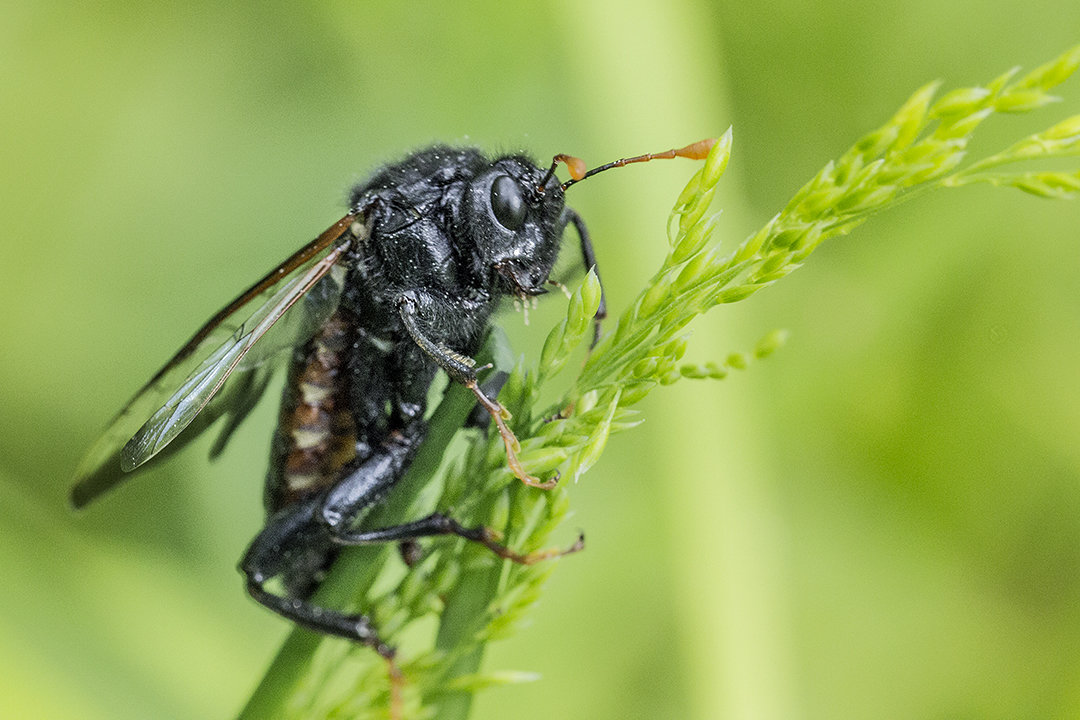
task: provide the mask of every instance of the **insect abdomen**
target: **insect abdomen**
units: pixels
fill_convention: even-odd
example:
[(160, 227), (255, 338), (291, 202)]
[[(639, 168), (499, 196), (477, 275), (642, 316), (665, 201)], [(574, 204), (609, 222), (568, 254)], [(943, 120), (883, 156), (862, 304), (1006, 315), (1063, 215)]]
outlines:
[(353, 420), (344, 400), (344, 352), (349, 348), (352, 334), (350, 326), (340, 311), (329, 318), (311, 340), (295, 354), (284, 392), (268, 477), (266, 501), (268, 510), (272, 513), (331, 485), (340, 479), (342, 469), (355, 458), (356, 450), (356, 433)]

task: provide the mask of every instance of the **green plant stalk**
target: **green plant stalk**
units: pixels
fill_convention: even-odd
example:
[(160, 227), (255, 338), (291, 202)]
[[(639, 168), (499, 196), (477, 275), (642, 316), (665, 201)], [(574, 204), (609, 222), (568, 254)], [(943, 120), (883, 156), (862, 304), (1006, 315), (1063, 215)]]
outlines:
[[(1067, 119), (965, 168), (967, 142), (981, 124), (997, 114), (1037, 111), (1054, 102), (1048, 91), (1065, 80), (1080, 66), (1080, 45), (1018, 79), (1014, 68), (982, 87), (957, 89), (934, 101), (938, 82), (919, 88), (887, 123), (860, 139), (843, 155), (827, 164), (766, 225), (730, 250), (712, 239), (717, 223), (706, 212), (732, 151), (732, 131), (724, 133), (677, 200), (668, 225), (670, 250), (657, 272), (594, 350), (576, 378), (566, 384), (560, 401), (547, 408), (537, 407), (541, 389), (579, 356), (599, 300), (599, 283), (591, 273), (568, 304), (566, 318), (551, 331), (535, 367), (518, 362), (498, 399), (515, 414), (511, 425), (521, 442), (520, 461), (534, 475), (578, 478), (598, 461), (609, 435), (632, 427), (639, 421), (632, 406), (657, 387), (688, 378), (719, 378), (745, 366), (751, 355), (732, 352), (723, 363), (680, 364), (687, 347), (686, 326), (712, 307), (741, 301), (795, 271), (825, 239), (850, 232), (873, 215), (931, 190), (979, 182), (1016, 188), (1045, 198), (1072, 198), (1080, 195), (1080, 170), (991, 172), (1009, 164), (1080, 155), (1080, 115)], [(510, 632), (533, 602), (556, 561), (525, 567), (494, 559), (486, 550), (459, 540), (438, 539), (430, 543), (428, 559), (405, 572), (394, 586), (356, 598), (356, 590), (367, 591), (392, 553), (370, 548), (351, 549), (334, 568), (319, 599), (335, 607), (357, 603), (372, 614), (390, 642), (413, 621), (433, 614), (441, 618), (429, 648), (401, 661), (407, 682), (405, 717), (467, 718), (473, 693), (491, 684), (520, 681), (520, 675), (478, 673), (486, 643)], [(290, 637), (242, 717), (386, 717), (390, 694), (385, 690), (385, 663), (371, 651), (297, 631)], [(445, 473), (436, 506), (463, 522), (496, 528), (515, 551), (532, 552), (546, 542), (567, 511), (566, 482), (548, 493), (521, 486), (509, 470), (498, 438), (472, 432), (465, 455)], [(415, 517), (410, 501), (428, 492), (442, 455), (472, 402), (468, 397), (436, 410), (437, 422), (383, 520)], [(775, 332), (762, 340), (751, 356), (765, 357), (783, 341)], [(320, 653), (331, 645), (339, 650), (319, 666)]]
[[(435, 646), (444, 651), (449, 652), (466, 642), (466, 634), (474, 629), (474, 619), (483, 616), (483, 611), (496, 592), (499, 582), (498, 575), (487, 570), (481, 569), (466, 572), (447, 603), (447, 608), (441, 620)], [(439, 695), (435, 703), (437, 720), (455, 720), (467, 718), (472, 705), (473, 693), (465, 689), (455, 689)], [(451, 666), (449, 672), (452, 677), (472, 675), (478, 671), (484, 655), (485, 645), (478, 645), (466, 653), (459, 656)]]

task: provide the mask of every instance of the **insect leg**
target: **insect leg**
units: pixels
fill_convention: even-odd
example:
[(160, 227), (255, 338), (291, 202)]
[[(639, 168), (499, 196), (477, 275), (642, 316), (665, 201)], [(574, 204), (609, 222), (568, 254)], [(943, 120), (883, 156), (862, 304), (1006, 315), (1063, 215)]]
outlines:
[(477, 384), (476, 361), (447, 347), (430, 336), (421, 325), (418, 316), (421, 306), (430, 309), (438, 303), (429, 295), (416, 291), (403, 293), (398, 302), (399, 313), (405, 328), (416, 344), (454, 381), (463, 384), (473, 392), (481, 406), (487, 411), (494, 421), (503, 440), (506, 449), (508, 465), (518, 479), (530, 486), (545, 489), (554, 488), (558, 481), (557, 476), (547, 481), (542, 481), (526, 472), (516, 456), (521, 447), (516, 437), (504, 421), (510, 417), (509, 412), (499, 403), (483, 392)]
[(579, 214), (570, 208), (565, 208), (563, 215), (563, 224), (573, 224), (579, 237), (581, 251), (586, 271), (592, 269), (595, 274), (600, 285), (601, 294), (597, 310), (594, 319), (594, 335), (590, 347), (595, 347), (600, 338), (601, 322), (607, 316), (606, 299), (593, 247), (584, 221)]
[[(501, 371), (497, 371), (488, 376), (480, 386), (481, 391), (488, 397), (497, 397), (499, 393), (509, 377), (508, 373)], [(478, 428), (486, 431), (490, 424), (490, 417), (484, 408), (478, 405), (473, 410), (466, 421), (466, 427)]]
[[(420, 420), (406, 428), (396, 431), (366, 460), (330, 489), (288, 506), (271, 516), (262, 532), (253, 541), (240, 565), (240, 569), (247, 578), (247, 588), (252, 597), (268, 608), (301, 625), (324, 633), (347, 638), (372, 647), (387, 659), (393, 658), (394, 650), (381, 640), (368, 618), (360, 614), (347, 614), (313, 605), (306, 598), (307, 592), (318, 584), (319, 576), (339, 546), (333, 536), (347, 530), (362, 512), (377, 503), (400, 477), (423, 435), (424, 427)], [(280, 577), (286, 592), (279, 594), (266, 589), (267, 582)]]
[(356, 641), (371, 647), (388, 660), (393, 658), (395, 650), (380, 639), (369, 618), (361, 614), (348, 614), (315, 606), (305, 599), (274, 593), (267, 589), (266, 584), (274, 578), (308, 570), (313, 574), (321, 569), (328, 554), (333, 552), (334, 546), (324, 530), (315, 520), (316, 498), (289, 506), (272, 517), (262, 532), (255, 538), (240, 565), (240, 570), (247, 578), (247, 591), (256, 601), (291, 621), (315, 631)]
[(396, 651), (380, 639), (368, 617), (362, 614), (346, 614), (317, 607), (301, 600), (281, 596), (267, 591), (262, 583), (249, 579), (247, 586), (248, 593), (259, 603), (298, 624), (321, 633), (328, 634), (359, 642), (372, 648), (386, 659), (392, 660)]
[(500, 534), (486, 526), (466, 527), (450, 517), (441, 513), (434, 513), (420, 520), (377, 529), (335, 533), (333, 541), (346, 545), (360, 545), (402, 541), (441, 535), (453, 535), (482, 544), (500, 557), (521, 564), (531, 565), (544, 560), (577, 552), (584, 548), (584, 534), (580, 535), (577, 541), (567, 549), (561, 550), (550, 549), (524, 554), (515, 552), (500, 542)]

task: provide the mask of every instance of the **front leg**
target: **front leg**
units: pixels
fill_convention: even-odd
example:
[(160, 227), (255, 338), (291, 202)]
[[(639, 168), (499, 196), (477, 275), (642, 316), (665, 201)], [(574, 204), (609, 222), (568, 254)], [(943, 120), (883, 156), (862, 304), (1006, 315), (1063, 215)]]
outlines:
[(494, 421), (506, 448), (508, 466), (517, 478), (527, 485), (543, 489), (551, 489), (558, 483), (558, 475), (545, 482), (527, 473), (516, 455), (520, 450), (520, 442), (504, 422), (512, 416), (497, 400), (488, 397), (478, 385), (476, 361), (470, 357), (454, 351), (436, 338), (429, 328), (425, 328), (420, 319), (422, 308), (434, 306), (437, 302), (431, 295), (409, 290), (398, 299), (398, 310), (405, 328), (414, 341), (452, 380), (468, 387), (477, 398), (478, 402), (490, 415)]
[(563, 225), (573, 223), (579, 237), (581, 252), (586, 272), (592, 269), (600, 286), (600, 298), (594, 318), (594, 332), (590, 346), (590, 350), (596, 346), (599, 341), (601, 332), (601, 321), (606, 318), (607, 314), (606, 296), (603, 287), (595, 254), (588, 231), (584, 222), (580, 215), (570, 208), (565, 208), (563, 215)]

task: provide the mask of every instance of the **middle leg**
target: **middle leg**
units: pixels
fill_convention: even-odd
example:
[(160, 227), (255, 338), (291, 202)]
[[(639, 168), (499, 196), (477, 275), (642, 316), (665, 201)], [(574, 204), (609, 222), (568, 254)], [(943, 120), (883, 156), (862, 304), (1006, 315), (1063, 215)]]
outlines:
[(584, 535), (580, 534), (578, 539), (571, 547), (561, 550), (550, 549), (524, 554), (515, 552), (500, 542), (501, 538), (499, 533), (485, 526), (467, 527), (443, 513), (433, 513), (419, 520), (371, 530), (361, 530), (334, 534), (333, 541), (345, 545), (362, 545), (413, 540), (425, 537), (452, 535), (482, 544), (500, 557), (521, 564), (527, 565), (579, 551), (584, 548)]

